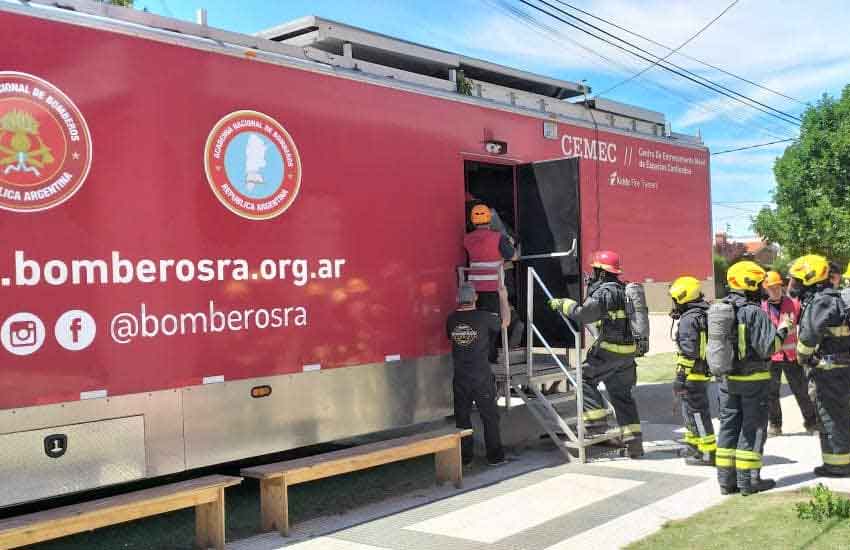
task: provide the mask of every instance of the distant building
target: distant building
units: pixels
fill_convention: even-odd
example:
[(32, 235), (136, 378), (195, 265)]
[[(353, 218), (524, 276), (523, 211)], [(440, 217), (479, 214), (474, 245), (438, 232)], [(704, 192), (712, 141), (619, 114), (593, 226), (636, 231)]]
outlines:
[(751, 239), (743, 238), (735, 238), (729, 237), (725, 232), (715, 233), (714, 248), (714, 252), (719, 255), (724, 257), (727, 261), (732, 262), (744, 257), (751, 259), (762, 265), (770, 265), (775, 261), (779, 253), (779, 246), (756, 238)]

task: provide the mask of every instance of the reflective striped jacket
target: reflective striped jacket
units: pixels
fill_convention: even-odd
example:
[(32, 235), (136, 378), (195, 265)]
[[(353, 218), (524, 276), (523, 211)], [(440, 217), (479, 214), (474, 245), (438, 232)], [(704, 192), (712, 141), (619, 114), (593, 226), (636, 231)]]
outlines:
[(800, 320), (797, 349), (798, 361), (802, 364), (808, 364), (809, 358), (813, 356), (818, 357), (820, 368), (828, 368), (833, 365), (850, 365), (850, 327), (847, 323), (839, 291), (833, 288), (825, 288), (818, 291), (804, 307)]

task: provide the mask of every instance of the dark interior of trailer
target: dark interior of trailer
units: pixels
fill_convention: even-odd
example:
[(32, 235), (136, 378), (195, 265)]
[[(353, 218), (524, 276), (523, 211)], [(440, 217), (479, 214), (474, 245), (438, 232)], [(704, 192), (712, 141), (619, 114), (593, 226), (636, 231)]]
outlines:
[[(574, 158), (526, 164), (499, 164), (468, 160), (464, 162), (467, 222), (467, 231), (473, 230), (467, 216), (474, 204), (483, 203), (496, 211), (504, 226), (504, 230), (518, 242), (522, 256), (543, 255), (568, 252), (576, 241), (576, 254), (566, 256), (523, 259), (514, 263), (515, 268), (506, 272), (506, 284), (511, 302), (520, 319), (526, 321), (527, 268), (532, 266), (555, 296), (580, 299), (581, 285), (581, 272), (579, 263), (580, 225), (578, 161)], [(534, 322), (550, 344), (559, 346), (572, 345), (572, 339), (562, 320), (547, 307), (547, 296), (537, 287), (534, 296)]]

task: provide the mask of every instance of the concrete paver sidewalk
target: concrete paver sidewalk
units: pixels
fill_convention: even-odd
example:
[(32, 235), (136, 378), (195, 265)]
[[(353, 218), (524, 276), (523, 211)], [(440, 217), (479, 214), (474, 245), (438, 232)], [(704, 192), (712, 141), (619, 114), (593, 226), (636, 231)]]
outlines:
[[(289, 540), (272, 533), (228, 544), (230, 550), (274, 550), (285, 547), (300, 550), (518, 550), (615, 549), (649, 535), (669, 520), (682, 519), (731, 497), (720, 496), (713, 467), (689, 467), (671, 452), (650, 452), (644, 460), (613, 459), (596, 461), (588, 465), (564, 464), (550, 445), (524, 451), (517, 460), (504, 467), (479, 471), (466, 477), (464, 492), (447, 486), (398, 497), (339, 516), (308, 521), (294, 526), (294, 534)], [(768, 439), (763, 476), (776, 478), (782, 491), (822, 482), (837, 490), (850, 491), (850, 480), (815, 479), (810, 470), (821, 462), (817, 437), (802, 433), (802, 418), (791, 395), (782, 399), (786, 436)], [(664, 424), (644, 425), (647, 441), (663, 441), (675, 437), (679, 426)]]

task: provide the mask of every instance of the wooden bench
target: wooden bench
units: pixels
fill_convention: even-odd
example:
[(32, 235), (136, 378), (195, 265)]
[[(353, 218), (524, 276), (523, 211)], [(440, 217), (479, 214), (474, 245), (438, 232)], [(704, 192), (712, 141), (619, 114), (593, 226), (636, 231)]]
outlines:
[(190, 507), (196, 507), (196, 546), (203, 549), (210, 547), (223, 550), (225, 546), (225, 488), (241, 483), (242, 478), (229, 476), (213, 475), (205, 477), (50, 510), (7, 519), (0, 521), (0, 550), (15, 548), (120, 523)]
[(319, 455), (244, 469), (240, 472), (243, 476), (260, 480), (262, 527), (265, 531), (279, 530), (282, 535), (289, 536), (288, 487), (300, 483), (311, 481), (429, 454), (435, 454), (436, 476), (438, 485), (451, 480), (459, 489), (462, 485), (461, 438), (472, 435), (472, 430), (463, 430), (451, 428), (363, 445)]

